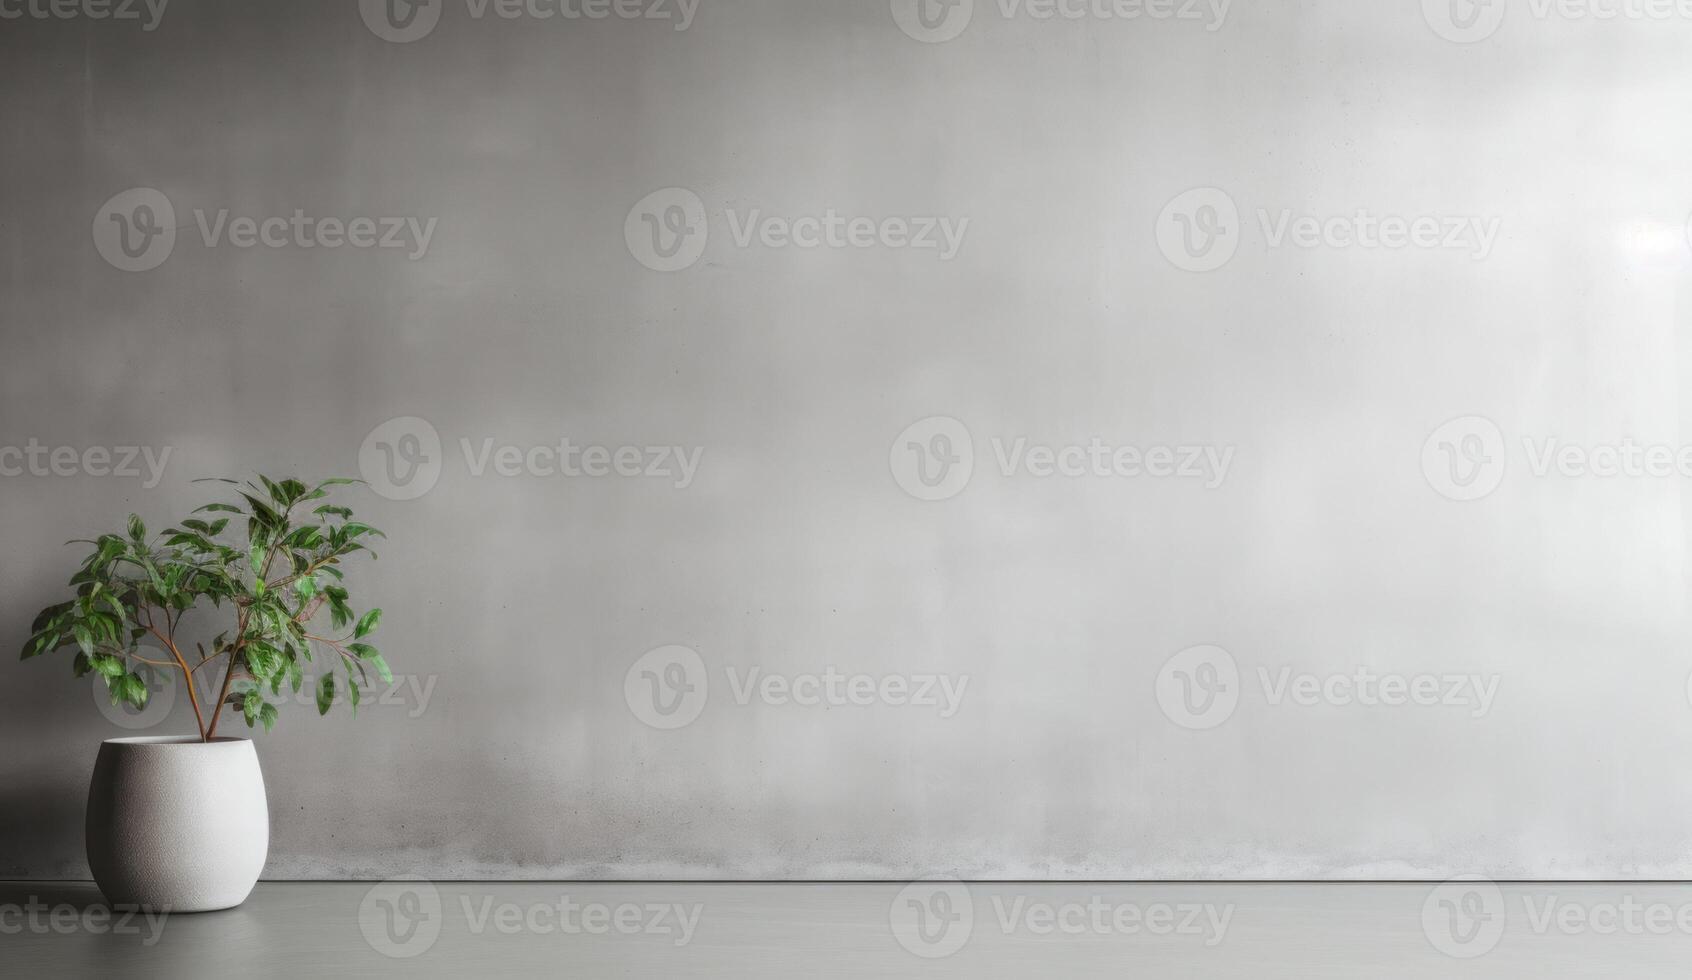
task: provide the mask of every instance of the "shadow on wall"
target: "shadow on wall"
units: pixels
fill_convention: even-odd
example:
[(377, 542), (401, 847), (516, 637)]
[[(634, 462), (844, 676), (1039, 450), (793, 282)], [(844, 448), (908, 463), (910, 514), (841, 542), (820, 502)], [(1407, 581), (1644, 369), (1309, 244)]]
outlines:
[[(48, 855), (60, 858), (44, 875), (51, 878), (87, 879), (89, 874), (84, 857), (84, 829), (86, 794), (65, 787), (62, 779), (51, 778), (45, 771), (32, 771), (0, 788), (0, 841), (18, 842), (19, 846), (7, 848), (6, 862), (0, 865), (0, 878), (42, 877), (39, 856)], [(28, 854), (36, 855), (36, 860), (29, 860)]]
[[(0, 785), (0, 878), (47, 878), (87, 880), (90, 876), (84, 856), (84, 829), (87, 781), (100, 740), (122, 732), (107, 730), (101, 723), (87, 679), (73, 680), (69, 654), (63, 651), (27, 661), (17, 660), (35, 610), (57, 598), (45, 589), (38, 595), (29, 597), (28, 613), (0, 622), (0, 635), (8, 639), (0, 654), (6, 659), (4, 683), (0, 688), (0, 745), (33, 747), (27, 756), (11, 758), (12, 769)], [(67, 778), (66, 767), (79, 767), (75, 778)], [(56, 751), (42, 751), (44, 745), (58, 746)]]

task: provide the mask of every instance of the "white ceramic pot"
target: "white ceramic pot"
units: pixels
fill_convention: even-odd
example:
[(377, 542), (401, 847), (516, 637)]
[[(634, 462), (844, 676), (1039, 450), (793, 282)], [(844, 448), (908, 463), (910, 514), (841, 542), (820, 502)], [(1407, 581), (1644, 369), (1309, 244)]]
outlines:
[(269, 819), (262, 772), (251, 740), (225, 737), (204, 744), (196, 738), (134, 737), (105, 740), (95, 763), (87, 810), (86, 843), (88, 861), (97, 884), (110, 903), (177, 912), (211, 911), (239, 906), (251, 892), (263, 868), (268, 851)]

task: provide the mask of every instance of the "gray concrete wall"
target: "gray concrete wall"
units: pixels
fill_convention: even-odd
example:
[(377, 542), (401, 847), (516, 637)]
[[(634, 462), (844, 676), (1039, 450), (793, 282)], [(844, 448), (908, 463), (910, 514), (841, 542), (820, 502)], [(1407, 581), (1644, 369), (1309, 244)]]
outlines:
[[(0, 1), (0, 447), (0, 632), (17, 644), (76, 563), (61, 542), (141, 514), (158, 527), (204, 501), (203, 475), (366, 475), (351, 501), (392, 539), (357, 577), (402, 683), (355, 718), (291, 704), (260, 748), (272, 798), (272, 876), (1218, 876), (1680, 877), (1692, 871), (1685, 443), (1689, 157), (1688, 17), (1595, 20), (1511, 0), (1470, 23), (1437, 3), (1065, 4), (934, 4), (926, 21), (905, 0), (715, 0), (590, 6), (596, 20), (455, 0), (386, 16), (381, 3), (170, 0), (156, 20), (89, 19), (105, 7)], [(5, 666), (0, 698), (0, 876), (79, 876), (85, 782), (100, 738), (192, 730), (184, 698), (166, 715), (108, 718), (64, 658)], [(91, 448), (169, 450), (159, 476), (110, 474)]]

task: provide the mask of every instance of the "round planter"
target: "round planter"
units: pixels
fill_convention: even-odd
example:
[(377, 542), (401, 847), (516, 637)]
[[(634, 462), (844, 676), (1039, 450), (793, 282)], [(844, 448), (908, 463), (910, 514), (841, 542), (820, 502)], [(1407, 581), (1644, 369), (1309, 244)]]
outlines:
[(88, 862), (99, 888), (111, 904), (178, 912), (212, 911), (241, 905), (256, 884), (267, 857), (269, 832), (267, 801), (258, 758), (250, 739), (220, 738), (206, 744), (195, 738), (134, 737), (105, 740), (95, 763), (87, 807), (86, 842)]

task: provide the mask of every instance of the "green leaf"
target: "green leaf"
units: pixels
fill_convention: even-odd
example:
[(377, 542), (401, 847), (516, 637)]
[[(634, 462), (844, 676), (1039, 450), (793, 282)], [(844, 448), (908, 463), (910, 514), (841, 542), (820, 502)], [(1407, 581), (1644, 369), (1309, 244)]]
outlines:
[(362, 638), (367, 636), (377, 628), (380, 622), (382, 609), (370, 609), (358, 622), (355, 628), (355, 637)]
[(348, 649), (358, 657), (362, 663), (374, 667), (385, 683), (392, 683), (393, 678), (389, 667), (377, 649), (368, 644), (355, 642), (348, 645)]
[[(59, 636), (58, 630), (39, 632), (25, 643), (20, 656), (20, 660), (27, 660), (41, 655), (58, 646), (57, 640)], [(79, 658), (87, 655), (79, 653)]]
[(129, 672), (122, 658), (97, 653), (87, 657), (89, 664), (93, 670), (109, 680), (123, 677)]
[(253, 640), (244, 648), (243, 655), (249, 668), (256, 679), (262, 681), (275, 678), (283, 668), (283, 658), (281, 653), (267, 641)]
[(264, 485), (267, 491), (275, 502), (285, 507), (290, 502), (282, 490), (275, 482), (261, 474), (259, 478)]
[(283, 523), (281, 516), (272, 508), (256, 497), (243, 492), (241, 496), (247, 501), (252, 510), (252, 516), (258, 520), (260, 524), (272, 529), (279, 528)]
[(141, 519), (136, 514), (130, 514), (128, 520), (128, 532), (131, 539), (137, 543), (141, 543), (145, 541), (146, 535), (146, 529), (144, 524)]
[(269, 733), (272, 729), (277, 721), (278, 713), (277, 708), (272, 704), (266, 703), (261, 707), (259, 718), (266, 732)]
[(193, 513), (210, 512), (217, 512), (230, 513), (240, 515), (247, 513), (235, 505), (224, 503), (214, 503), (197, 508)]
[(345, 520), (350, 519), (353, 515), (351, 509), (343, 506), (329, 505), (325, 505), (317, 508), (313, 513), (317, 515), (330, 515), (339, 517)]
[(53, 605), (42, 610), (35, 618), (31, 627), (31, 633), (40, 633), (46, 631), (52, 623), (71, 608), (72, 603), (66, 602)]
[(326, 673), (319, 682), (316, 694), (316, 703), (321, 716), (327, 714), (333, 703), (336, 691), (335, 678), (333, 673)]
[(309, 599), (317, 594), (317, 584), (314, 578), (309, 575), (296, 580), (294, 584), (294, 590), (301, 599)]
[(110, 703), (115, 706), (128, 702), (139, 708), (145, 708), (150, 695), (145, 682), (139, 675), (121, 673), (116, 676), (104, 676), (107, 685)]

